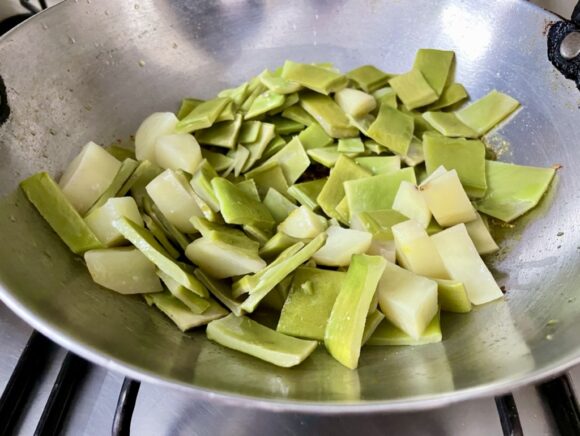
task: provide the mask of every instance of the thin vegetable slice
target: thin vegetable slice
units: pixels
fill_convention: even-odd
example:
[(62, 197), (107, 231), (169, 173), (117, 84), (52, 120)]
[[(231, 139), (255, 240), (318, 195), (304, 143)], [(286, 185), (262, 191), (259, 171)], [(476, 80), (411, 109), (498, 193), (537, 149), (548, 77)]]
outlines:
[(168, 292), (147, 295), (147, 299), (175, 323), (180, 330), (184, 332), (188, 330), (211, 322), (227, 315), (227, 311), (213, 300), (210, 300), (210, 307), (200, 314), (194, 313), (184, 304), (178, 299), (173, 296)]
[[(230, 149), (234, 148), (237, 142), (242, 123), (242, 115), (238, 113), (232, 121), (225, 121), (215, 124), (209, 128), (200, 130), (195, 133), (195, 137), (200, 143), (222, 147)], [(201, 161), (201, 153), (200, 156), (198, 163)], [(190, 174), (194, 172), (189, 169)]]
[(325, 243), (312, 257), (317, 264), (327, 266), (349, 266), (354, 255), (366, 253), (371, 245), (372, 238), (372, 234), (364, 231), (343, 228), (339, 226), (331, 226), (326, 230), (327, 238)]
[(280, 94), (291, 94), (295, 92), (299, 91), (303, 88), (299, 83), (283, 78), (280, 74), (274, 73), (266, 69), (258, 76), (262, 84), (267, 87), (271, 91)]
[(394, 89), (398, 96), (404, 104), (406, 108), (410, 110), (427, 105), (434, 102), (438, 99), (438, 94), (430, 85), (422, 73), (418, 69), (414, 69), (406, 73), (399, 75), (389, 80), (389, 85)]
[[(369, 312), (365, 324), (365, 328), (363, 333), (362, 344), (365, 345), (385, 318), (385, 316), (376, 308)], [(375, 292), (375, 296), (379, 295)], [(373, 306), (374, 302), (370, 305)], [(378, 297), (377, 302), (378, 304)]]
[(121, 245), (125, 240), (123, 236), (113, 225), (113, 221), (121, 217), (125, 217), (142, 226), (143, 222), (136, 203), (134, 199), (130, 197), (123, 197), (119, 198), (111, 198), (102, 206), (96, 209), (85, 217), (85, 221), (103, 245), (105, 247), (111, 247), (117, 245)]
[(519, 107), (519, 102), (513, 98), (503, 93), (493, 90), (485, 96), (468, 106), (456, 112), (457, 117), (466, 125), (477, 132), (480, 136), (486, 133), (497, 124), (509, 115)]
[(234, 314), (239, 317), (245, 313), (241, 308), (241, 303), (239, 302), (233, 297), (231, 287), (229, 283), (211, 277), (201, 270), (198, 267), (194, 272), (195, 277), (199, 279), (202, 284), (208, 289), (210, 293)]
[(287, 198), (279, 192), (272, 188), (270, 188), (264, 197), (263, 204), (267, 207), (275, 221), (278, 224), (284, 220), (291, 212), (298, 207)]
[(422, 114), (423, 118), (436, 130), (443, 135), (449, 137), (455, 137), (476, 138), (480, 136), (477, 132), (459, 120), (455, 113), (449, 112), (430, 111)]
[(326, 147), (333, 143), (333, 138), (328, 135), (321, 126), (317, 123), (313, 123), (299, 134), (299, 139), (303, 146), (305, 150), (321, 148)]
[(290, 61), (286, 61), (282, 71), (282, 78), (298, 83), (303, 86), (325, 95), (339, 90), (346, 86), (347, 78), (340, 74), (327, 69), (312, 65), (298, 63)]
[(386, 104), (382, 104), (379, 110), (377, 117), (368, 128), (367, 135), (381, 145), (396, 153), (402, 155), (406, 155), (413, 136), (414, 125), (414, 121), (412, 117), (401, 112)]
[(338, 296), (332, 309), (325, 331), (325, 345), (330, 354), (343, 365), (354, 370), (358, 364), (367, 314), (378, 284), (387, 263), (381, 256), (354, 255)]
[(193, 313), (200, 314), (206, 311), (211, 305), (210, 301), (200, 297), (177, 282), (171, 277), (162, 271), (158, 270), (157, 274), (171, 294), (178, 299), (190, 309)]
[(102, 206), (110, 199), (114, 197), (117, 197), (119, 192), (135, 171), (139, 165), (138, 162), (130, 158), (123, 160), (117, 173), (108, 187), (95, 202), (87, 212), (88, 215), (98, 208)]
[(293, 238), (302, 239), (309, 239), (315, 237), (326, 229), (327, 223), (325, 218), (315, 213), (307, 206), (300, 206), (300, 207), (292, 211), (285, 220), (278, 225), (278, 230)]
[(276, 93), (272, 91), (267, 91), (258, 96), (252, 103), (244, 117), (247, 120), (254, 118), (258, 116), (266, 113), (272, 110), (280, 107), (284, 104), (285, 100), (284, 95)]
[(370, 95), (364, 92), (354, 89), (346, 88), (336, 92), (334, 96), (335, 100), (344, 112), (355, 117), (363, 116), (375, 109), (376, 105), (376, 100)]
[(159, 113), (154, 113), (147, 117), (141, 124), (137, 130), (135, 136), (135, 152), (136, 158), (140, 161), (148, 160), (155, 164), (155, 143), (160, 136), (167, 135), (174, 133), (177, 125), (179, 121), (173, 113), (169, 112), (161, 112)]
[(392, 209), (397, 211), (420, 224), (423, 228), (427, 228), (432, 218), (431, 212), (426, 202), (421, 193), (414, 184), (407, 181), (402, 181), (393, 202)]
[(487, 226), (480, 214), (477, 214), (477, 218), (473, 221), (466, 223), (466, 229), (478, 252), (481, 255), (490, 254), (500, 249), (491, 235)]
[(460, 102), (468, 98), (468, 94), (463, 85), (457, 83), (453, 83), (446, 87), (443, 91), (437, 101), (427, 106), (425, 109), (429, 111), (435, 111), (447, 108)]
[(376, 346), (414, 346), (442, 342), (442, 336), (440, 322), (440, 316), (438, 312), (429, 324), (418, 338), (414, 338), (403, 331), (387, 320), (384, 320), (376, 329), (374, 333), (367, 342), (367, 345)]
[(401, 158), (398, 156), (364, 156), (362, 157), (356, 157), (354, 160), (357, 164), (369, 171), (371, 171), (373, 175), (393, 173), (401, 169)]
[(308, 207), (313, 210), (318, 209), (318, 204), (316, 200), (323, 188), (328, 178), (322, 178), (314, 180), (295, 184), (289, 187), (288, 194), (295, 199), (301, 204)]
[(345, 75), (364, 91), (367, 92), (372, 92), (385, 85), (394, 75), (386, 73), (371, 65), (365, 65), (352, 70)]
[(313, 352), (317, 345), (317, 341), (304, 340), (291, 337), (268, 328), (244, 316), (238, 317), (232, 314), (222, 319), (211, 322), (208, 326), (206, 332), (209, 339), (229, 348), (248, 354), (281, 367), (291, 367), (299, 364)]
[(349, 120), (343, 111), (331, 97), (311, 92), (307, 92), (302, 95), (300, 102), (305, 111), (311, 115), (316, 120), (329, 136), (336, 138), (345, 138), (357, 136), (357, 129), (351, 126)]
[(204, 129), (212, 126), (222, 111), (231, 100), (228, 98), (219, 97), (212, 100), (206, 101), (197, 106), (186, 116), (177, 123), (175, 127), (175, 131), (182, 133), (189, 133), (198, 130)]
[(438, 96), (441, 95), (446, 84), (452, 67), (455, 55), (453, 51), (448, 51), (432, 49), (419, 49), (416, 54), (415, 60), (412, 68), (421, 72), (425, 79)]
[(472, 306), (463, 283), (453, 280), (448, 280), (436, 279), (438, 287), (438, 302), (442, 311), (445, 311), (459, 313), (467, 313), (471, 311)]

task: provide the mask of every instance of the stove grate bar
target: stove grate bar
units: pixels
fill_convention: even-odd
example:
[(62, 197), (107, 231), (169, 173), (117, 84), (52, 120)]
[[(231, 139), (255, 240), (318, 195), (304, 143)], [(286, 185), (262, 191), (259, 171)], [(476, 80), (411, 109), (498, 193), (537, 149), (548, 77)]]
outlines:
[(136, 401), (140, 386), (140, 382), (133, 380), (129, 378), (125, 378), (121, 389), (119, 395), (112, 426), (112, 436), (129, 436), (133, 412), (135, 407)]
[(543, 401), (547, 404), (557, 426), (561, 436), (575, 436), (580, 435), (580, 414), (577, 402), (568, 373), (561, 376), (538, 385), (537, 389)]

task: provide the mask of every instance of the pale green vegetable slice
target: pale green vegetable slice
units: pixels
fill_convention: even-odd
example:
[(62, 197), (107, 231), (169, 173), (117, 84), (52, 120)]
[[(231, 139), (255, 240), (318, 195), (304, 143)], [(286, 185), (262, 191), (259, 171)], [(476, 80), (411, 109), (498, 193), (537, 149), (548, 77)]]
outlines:
[(227, 315), (227, 310), (220, 306), (217, 302), (210, 300), (210, 307), (200, 314), (194, 313), (183, 303), (168, 292), (149, 295), (148, 297), (154, 305), (175, 323), (180, 330), (184, 332), (190, 329), (207, 324), (211, 322)]
[(205, 101), (200, 99), (194, 98), (184, 98), (181, 102), (180, 107), (178, 110), (176, 115), (179, 121), (187, 115), (197, 106)]
[(226, 105), (232, 101), (226, 97), (220, 97), (203, 102), (197, 106), (187, 115), (176, 124), (175, 129), (177, 132), (188, 133), (198, 130), (207, 128), (212, 126), (226, 106)]
[(313, 210), (318, 209), (318, 204), (316, 200), (323, 188), (327, 180), (327, 178), (318, 179), (295, 184), (288, 188), (288, 194), (295, 199), (301, 204), (308, 207)]
[(249, 150), (245, 146), (239, 145), (233, 150), (229, 150), (228, 154), (232, 159), (230, 166), (224, 171), (222, 175), (227, 178), (232, 172), (236, 178), (241, 174), (249, 159), (251, 154)]
[(157, 270), (157, 275), (162, 281), (173, 296), (180, 300), (184, 304), (193, 312), (197, 314), (202, 313), (209, 308), (211, 304), (209, 300), (200, 297), (177, 282), (171, 277), (162, 271)]
[(195, 137), (200, 143), (222, 147), (230, 149), (234, 148), (238, 142), (238, 137), (241, 127), (243, 118), (241, 114), (236, 114), (234, 120), (230, 121), (225, 121), (217, 123), (206, 129), (199, 130), (195, 133)]
[(233, 296), (230, 284), (224, 281), (213, 278), (208, 275), (200, 269), (198, 267), (194, 272), (195, 277), (197, 277), (204, 286), (208, 289), (210, 293), (233, 313), (237, 316), (245, 314), (241, 308), (241, 303), (237, 301)]
[(337, 214), (335, 208), (345, 196), (344, 182), (351, 180), (359, 179), (369, 177), (371, 173), (357, 165), (354, 161), (343, 155), (341, 155), (332, 169), (328, 179), (317, 198), (318, 203), (322, 209), (329, 217), (340, 218)]
[(355, 255), (366, 253), (371, 244), (372, 238), (372, 234), (365, 231), (356, 230), (343, 228), (339, 226), (331, 226), (326, 230), (327, 238), (325, 243), (312, 257), (315, 262), (320, 265), (331, 266), (348, 266)]
[(229, 225), (212, 222), (200, 217), (192, 217), (191, 221), (195, 228), (205, 237), (210, 237), (219, 235), (221, 240), (226, 240), (231, 244), (257, 252), (259, 245), (258, 243), (250, 238), (242, 231)]
[(413, 273), (391, 263), (386, 263), (382, 277), (378, 285), (379, 299), (379, 305), (388, 320), (413, 338), (418, 339), (436, 314), (438, 310), (437, 299), (437, 282)]
[(219, 279), (247, 274), (257, 272), (266, 266), (266, 262), (259, 257), (257, 253), (252, 253), (235, 245), (212, 239), (204, 236), (193, 241), (185, 250), (185, 254), (193, 263), (197, 265), (211, 276)]
[(244, 82), (235, 88), (225, 89), (218, 93), (218, 97), (229, 97), (236, 106), (240, 106), (245, 100), (248, 96), (251, 91), (249, 82)]
[(324, 243), (326, 239), (326, 234), (322, 233), (315, 238), (296, 253), (277, 264), (273, 263), (269, 265), (257, 274), (260, 280), (254, 281), (254, 275), (250, 277), (250, 281), (256, 284), (251, 287), (250, 294), (241, 307), (248, 312), (253, 312), (261, 300), (280, 282), (297, 268), (309, 259)]
[(437, 101), (427, 106), (425, 109), (429, 111), (435, 111), (447, 108), (464, 100), (468, 98), (468, 94), (463, 85), (457, 83), (453, 83), (446, 87), (443, 91)]
[(208, 161), (213, 168), (217, 171), (222, 171), (227, 169), (231, 165), (232, 159), (229, 157), (221, 153), (213, 152), (208, 150), (202, 149), (202, 157)]
[(279, 116), (275, 116), (273, 117), (269, 117), (268, 121), (274, 125), (276, 134), (285, 136), (294, 134), (300, 132), (305, 128), (304, 124)]
[(279, 255), (285, 250), (298, 242), (302, 242), (300, 239), (292, 237), (282, 232), (277, 232), (267, 241), (263, 245), (260, 249), (259, 254), (262, 258), (269, 259), (275, 258)]
[(114, 227), (122, 233), (124, 237), (132, 243), (136, 247), (152, 262), (162, 271), (166, 273), (176, 281), (201, 297), (208, 297), (207, 291), (203, 285), (170, 257), (163, 247), (156, 241), (152, 234), (140, 226), (125, 218), (119, 218), (113, 222)]
[(141, 124), (137, 130), (135, 136), (135, 152), (136, 158), (140, 161), (148, 160), (155, 164), (155, 143), (160, 136), (167, 135), (174, 133), (177, 125), (179, 121), (173, 113), (169, 112), (154, 113), (147, 117)]
[(146, 187), (146, 191), (164, 216), (173, 225), (180, 231), (186, 233), (193, 233), (195, 230), (189, 221), (192, 216), (202, 216), (203, 214), (195, 199), (193, 190), (184, 175), (172, 170), (168, 169), (151, 181)]
[(337, 91), (345, 87), (347, 83), (347, 78), (340, 74), (330, 70), (318, 66), (293, 62), (287, 60), (284, 64), (281, 76), (285, 79), (298, 83), (303, 86), (322, 94), (328, 95), (329, 93)]
[(105, 247), (111, 247), (117, 245), (121, 245), (125, 240), (123, 236), (113, 225), (114, 220), (121, 217), (125, 217), (131, 220), (137, 224), (143, 226), (143, 222), (136, 203), (134, 199), (130, 197), (122, 197), (118, 198), (111, 198), (103, 205), (95, 210), (85, 217), (85, 221), (103, 245)]
[(477, 209), (481, 212), (504, 221), (509, 222), (524, 214), (536, 206), (548, 188), (555, 173), (555, 169), (516, 165), (515, 164), (493, 161), (486, 161), (486, 172), (488, 189), (485, 196), (475, 204)]
[(190, 185), (196, 194), (215, 212), (219, 212), (219, 203), (211, 185), (211, 180), (219, 175), (208, 161), (204, 159), (198, 167), (190, 181)]
[(246, 147), (249, 152), (249, 156), (243, 167), (244, 172), (249, 170), (263, 155), (267, 147), (272, 140), (275, 136), (275, 125), (268, 123), (262, 123), (261, 127), (260, 132), (257, 139), (253, 142), (247, 144)]
[(453, 65), (454, 57), (454, 52), (434, 49), (418, 49), (413, 66), (413, 69), (421, 72), (427, 82), (437, 95), (441, 95), (446, 84)]
[(182, 170), (187, 172), (193, 174), (202, 160), (201, 149), (196, 139), (192, 135), (185, 133), (165, 135), (159, 137), (155, 144), (155, 161), (160, 167), (165, 169)]
[(290, 290), (282, 309), (276, 330), (288, 335), (323, 341), (327, 322), (336, 299), (346, 275), (344, 272), (325, 270), (307, 267), (300, 267), (296, 271), (292, 280)]
[(251, 120), (247, 121), (244, 121), (241, 126), (238, 137), (238, 142), (242, 144), (246, 144), (254, 142), (257, 140), (261, 130), (262, 123), (260, 121)]
[[(267, 115), (281, 115), (284, 110), (292, 106), (296, 105), (299, 101), (299, 95), (297, 91), (296, 93), (286, 94), (284, 103), (280, 106), (268, 112)], [(299, 123), (303, 125), (305, 124), (303, 123)]]
[(472, 306), (463, 283), (457, 281), (436, 279), (438, 286), (438, 302), (442, 311), (445, 311), (459, 313), (467, 313), (471, 311)]
[(385, 85), (394, 75), (386, 73), (371, 65), (364, 65), (353, 70), (347, 73), (346, 76), (365, 92), (372, 92)]
[(328, 135), (321, 126), (317, 123), (313, 123), (305, 129), (298, 135), (299, 139), (303, 146), (305, 150), (321, 148), (329, 146), (333, 143), (333, 138)]
[(165, 234), (183, 250), (189, 245), (190, 241), (187, 236), (176, 228), (150, 199), (149, 197), (144, 197), (143, 207), (147, 213), (163, 230)]
[(416, 183), (415, 174), (413, 168), (405, 168), (398, 171), (355, 180), (349, 180), (344, 182), (344, 191), (346, 195), (351, 216), (359, 212), (379, 210), (392, 208), (393, 203), (402, 181), (407, 181), (414, 184)]
[(279, 135), (275, 135), (273, 139), (268, 143), (261, 157), (258, 162), (261, 163), (268, 159), (277, 153), (287, 145), (287, 141)]
[(278, 224), (284, 220), (291, 212), (298, 207), (294, 204), (287, 198), (279, 192), (272, 188), (270, 188), (264, 197), (263, 204), (267, 207), (275, 221)]
[(359, 137), (354, 138), (343, 138), (338, 140), (338, 146), (337, 150), (342, 153), (360, 153), (364, 152), (364, 145), (362, 141)]
[(413, 137), (414, 125), (414, 121), (412, 117), (386, 104), (382, 104), (379, 110), (377, 117), (368, 128), (368, 136), (381, 145), (396, 153), (402, 155), (406, 155), (409, 146)]
[(215, 194), (220, 204), (220, 210), (225, 221), (229, 224), (249, 225), (263, 227), (267, 229), (272, 228), (275, 222), (268, 209), (260, 202), (251, 197), (228, 180), (220, 177), (212, 179), (212, 185)]
[(377, 103), (374, 97), (364, 92), (354, 89), (346, 88), (335, 92), (334, 98), (337, 103), (346, 114), (349, 114), (355, 117), (359, 117), (367, 114), (375, 109)]
[(340, 223), (347, 224), (350, 222), (350, 210), (348, 202), (346, 195), (336, 207), (335, 210), (337, 214), (338, 218), (337, 218)]
[(91, 214), (93, 211), (102, 206), (110, 199), (117, 196), (119, 192), (135, 171), (139, 165), (138, 162), (130, 158), (123, 161), (117, 173), (108, 187), (95, 202), (87, 212), (87, 215)]
[[(295, 137), (277, 153), (264, 162), (262, 166), (268, 165), (276, 162), (282, 169), (289, 185), (292, 185), (306, 170), (310, 164), (310, 161), (298, 137)], [(252, 177), (252, 173), (257, 170), (255, 169), (246, 174), (248, 177)]]
[(393, 202), (392, 209), (397, 211), (420, 224), (423, 228), (427, 228), (432, 218), (431, 212), (424, 198), (421, 193), (414, 184), (406, 181), (402, 181)]
[(288, 189), (288, 184), (281, 166), (276, 162), (272, 162), (262, 166), (251, 172), (251, 179), (255, 182), (260, 198), (264, 197), (268, 191), (268, 190), (272, 188), (282, 193), (286, 193)]
[(432, 278), (448, 279), (449, 275), (435, 245), (432, 240), (428, 235), (423, 226), (412, 220), (410, 220), (394, 225), (391, 229), (395, 242), (397, 257), (401, 266), (416, 274)]
[(414, 346), (442, 342), (442, 336), (440, 322), (440, 315), (437, 313), (419, 337), (415, 338), (409, 335), (387, 320), (384, 320), (376, 329), (374, 333), (367, 342), (367, 345), (376, 346)]
[(425, 158), (426, 171), (430, 174), (442, 165), (448, 170), (456, 170), (460, 180), (465, 190), (470, 197), (477, 198), (484, 196), (487, 189), (485, 156), (486, 152), (485, 144), (478, 140), (468, 140), (461, 138), (454, 139), (446, 138), (436, 134), (426, 133), (423, 137), (423, 143)]
[(273, 233), (271, 229), (266, 230), (260, 227), (252, 225), (243, 225), (242, 227), (244, 231), (249, 237), (253, 239), (260, 244), (261, 247), (263, 245), (272, 237)]
[(501, 298), (503, 295), (489, 270), (479, 255), (466, 229), (464, 224), (459, 224), (442, 231), (432, 236), (431, 237), (452, 279), (463, 283), (468, 294), (470, 301), (476, 305), (483, 304)]
[(243, 103), (239, 106), (239, 110), (244, 113), (248, 111), (253, 103), (259, 95), (268, 89), (264, 86), (263, 86), (257, 77), (251, 80), (256, 82), (254, 84), (251, 81), (249, 87), (249, 92), (246, 98)]
[(401, 169), (401, 158), (398, 156), (366, 156), (362, 157), (358, 157), (354, 158), (355, 162), (362, 167), (372, 172), (373, 175), (384, 174), (395, 172)]
[[(355, 127), (365, 136), (370, 136), (369, 132), (370, 126), (374, 123), (376, 119), (375, 115), (371, 114), (367, 114), (363, 116), (359, 117), (355, 117), (347, 114), (347, 117), (351, 124)], [(384, 151), (379, 145), (379, 149), (375, 154), (379, 154)]]
[(477, 132), (459, 120), (455, 113), (449, 112), (432, 111), (423, 113), (423, 118), (436, 130), (443, 135), (449, 137), (455, 137), (476, 138), (479, 136)]
[(455, 169), (434, 178), (430, 177), (420, 185), (420, 189), (427, 204), (438, 224), (444, 227), (451, 226), (460, 223), (472, 221), (476, 218), (476, 212), (469, 200)]
[(408, 166), (415, 167), (425, 161), (424, 153), (423, 144), (417, 137), (413, 137), (408, 149), (406, 155), (401, 157), (402, 161)]
[[(370, 311), (365, 322), (365, 326), (363, 334), (362, 343), (364, 346), (368, 341), (372, 336), (378, 327), (385, 318), (381, 312), (375, 308), (374, 310)], [(379, 295), (376, 292), (375, 295)]]
[(111, 185), (121, 166), (121, 162), (116, 159), (103, 148), (93, 142), (88, 142), (81, 151), (71, 162), (65, 170), (59, 181), (60, 188), (67, 199), (80, 214), (86, 213), (89, 209), (107, 189)]
[(142, 218), (146, 227), (152, 234), (165, 250), (171, 258), (176, 259), (180, 256), (180, 252), (175, 248), (168, 238), (161, 224), (156, 221), (155, 219), (148, 215), (144, 214)]
[(94, 282), (106, 288), (122, 294), (135, 294), (161, 292), (163, 289), (160, 281), (155, 272), (156, 270), (155, 265), (137, 249), (133, 247), (121, 247), (117, 248), (112, 248), (91, 250), (84, 253), (84, 258), (89, 272)]
[(375, 234), (380, 232), (385, 234), (387, 238), (394, 239), (391, 230), (392, 226), (408, 220), (408, 218), (395, 210), (389, 209), (384, 209), (382, 210), (360, 212), (352, 216), (351, 228), (360, 230), (364, 230)]
[(404, 74), (399, 75), (389, 80), (389, 84), (395, 91), (407, 109), (411, 110), (420, 107), (425, 106), (436, 101), (439, 98), (437, 92), (431, 87), (422, 73), (416, 69), (412, 69), (412, 70)]
[(295, 104), (295, 105), (289, 107), (283, 110), (282, 115), (284, 117), (308, 126), (316, 123), (316, 120), (307, 112), (299, 105)]
[(267, 91), (255, 97), (256, 98), (252, 103), (247, 112), (244, 116), (244, 119), (248, 120), (254, 118), (258, 116), (266, 113), (283, 105), (285, 101), (285, 96), (281, 94), (276, 93), (272, 91)]
[(267, 87), (271, 91), (280, 94), (291, 94), (301, 90), (302, 86), (298, 83), (284, 78), (279, 74), (274, 73), (266, 69), (258, 76), (262, 84)]
[(317, 345), (317, 341), (304, 340), (285, 335), (262, 325), (245, 316), (238, 317), (232, 314), (222, 319), (211, 322), (207, 327), (206, 333), (209, 339), (231, 349), (245, 353), (281, 367), (291, 367), (299, 364), (313, 352)]
[(136, 160), (134, 149), (130, 144), (123, 144), (119, 143), (119, 145), (111, 145), (104, 147), (106, 151), (121, 162), (127, 159), (131, 159)]
[(28, 178), (20, 183), (20, 187), (24, 192), (29, 200), (51, 227), (71, 250), (77, 254), (81, 254), (89, 250), (101, 248), (102, 244), (97, 237), (72, 205), (68, 200), (54, 180), (46, 172), (40, 172)]
[(307, 150), (307, 154), (313, 161), (318, 163), (328, 168), (333, 168), (341, 154), (336, 146), (331, 147), (317, 148)]
[(491, 235), (488, 228), (480, 214), (477, 214), (477, 218), (473, 221), (465, 223), (466, 229), (478, 252), (481, 255), (490, 254), (500, 249)]
[(301, 98), (300, 103), (307, 113), (308, 113), (316, 120), (329, 136), (336, 138), (353, 137), (357, 135), (357, 129), (351, 125), (346, 115), (340, 107), (331, 97), (311, 92), (305, 92)]
[(229, 101), (225, 106), (216, 119), (215, 122), (216, 123), (227, 121), (233, 121), (235, 117), (235, 109), (233, 101)]
[(367, 314), (378, 284), (387, 263), (381, 256), (354, 255), (344, 281), (331, 312), (325, 331), (325, 345), (330, 354), (343, 365), (354, 370), (358, 364)]
[(299, 239), (307, 239), (315, 237), (326, 229), (327, 223), (325, 218), (315, 213), (307, 206), (300, 206), (300, 207), (292, 211), (285, 220), (278, 225), (278, 231), (282, 232), (289, 236)]
[(396, 109), (398, 105), (397, 104), (397, 97), (396, 93), (392, 88), (387, 86), (388, 87), (381, 88), (377, 90), (372, 94), (376, 101), (379, 106), (384, 103)]
[(455, 113), (462, 122), (477, 132), (480, 136), (485, 134), (501, 121), (508, 116), (520, 106), (519, 102), (513, 98), (503, 93), (493, 90), (485, 96), (473, 103)]

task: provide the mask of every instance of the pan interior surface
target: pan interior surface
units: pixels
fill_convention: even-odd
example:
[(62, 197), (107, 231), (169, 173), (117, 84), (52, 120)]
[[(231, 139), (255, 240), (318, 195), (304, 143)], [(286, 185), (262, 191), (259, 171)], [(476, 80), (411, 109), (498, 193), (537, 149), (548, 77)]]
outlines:
[[(250, 397), (245, 405), (313, 410), (372, 408), (383, 410), (426, 407), (478, 395), (493, 394), (566, 368), (580, 358), (580, 336), (577, 332), (580, 315), (580, 187), (575, 170), (580, 164), (580, 94), (547, 61), (544, 30), (553, 16), (526, 2), (511, 0), (489, 4), (477, 1), (386, 1), (364, 0), (275, 2), (269, 1), (226, 1), (144, 0), (133, 2), (102, 0), (95, 2), (65, 2), (22, 25), (0, 40), (0, 76), (5, 86), (11, 116), (0, 127), (0, 297), (8, 306), (46, 335), (91, 360), (142, 379), (161, 381), (225, 400), (241, 396)], [(174, 111), (182, 97), (207, 97), (289, 59), (306, 62), (330, 61), (343, 71), (364, 64), (373, 64), (391, 73), (408, 71), (418, 48), (425, 47), (455, 50), (457, 57), (456, 80), (464, 85), (474, 100), (495, 88), (518, 99), (524, 107), (505, 126), (487, 136), (489, 144), (503, 151), (502, 160), (535, 166), (563, 165), (552, 187), (537, 209), (500, 232), (501, 253), (490, 260), (495, 277), (508, 290), (506, 300), (478, 307), (469, 315), (447, 314), (443, 319), (444, 342), (420, 347), (365, 347), (356, 372), (342, 367), (320, 347), (302, 366), (284, 370), (213, 344), (199, 331), (183, 334), (159, 312), (151, 309), (140, 299), (118, 295), (93, 284), (81, 260), (73, 256), (17, 189), (18, 181), (42, 169), (56, 176), (88, 140), (107, 145), (133, 135), (141, 120), (154, 111)]]

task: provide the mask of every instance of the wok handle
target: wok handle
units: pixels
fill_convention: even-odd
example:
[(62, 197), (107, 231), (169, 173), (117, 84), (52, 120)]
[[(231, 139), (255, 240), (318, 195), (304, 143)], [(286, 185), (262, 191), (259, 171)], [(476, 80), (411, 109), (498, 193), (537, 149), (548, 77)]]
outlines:
[(580, 91), (580, 0), (576, 5), (572, 13), (571, 20), (564, 20), (554, 23), (549, 30), (547, 39), (548, 57), (552, 64), (567, 78), (576, 82), (577, 87)]

